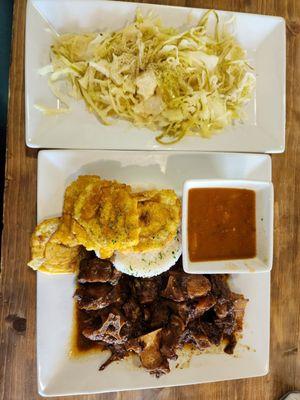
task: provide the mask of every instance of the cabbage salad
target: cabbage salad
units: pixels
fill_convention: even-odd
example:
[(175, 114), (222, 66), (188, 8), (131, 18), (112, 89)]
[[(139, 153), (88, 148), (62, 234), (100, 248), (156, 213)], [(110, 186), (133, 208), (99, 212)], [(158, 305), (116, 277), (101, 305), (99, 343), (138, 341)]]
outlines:
[(247, 55), (227, 28), (232, 22), (224, 23), (221, 30), (218, 14), (214, 11), (210, 10), (203, 15), (197, 26), (181, 32), (177, 29), (164, 26), (161, 21), (152, 15), (144, 16), (138, 11), (134, 22), (117, 31), (104, 33), (66, 34), (58, 36), (51, 48), (51, 64), (43, 68), (40, 73), (49, 76), (49, 85), (56, 97), (63, 103), (63, 107), (52, 109), (37, 104), (37, 108), (46, 114), (64, 113), (69, 111), (69, 96), (78, 99), (84, 99), (89, 111), (93, 112), (103, 124), (112, 124), (112, 117), (124, 119), (139, 127), (146, 127), (159, 133), (156, 139), (159, 143), (166, 144), (176, 143), (186, 135), (197, 135), (206, 138), (243, 118), (243, 107), (251, 98), (255, 84), (255, 75), (247, 60)]

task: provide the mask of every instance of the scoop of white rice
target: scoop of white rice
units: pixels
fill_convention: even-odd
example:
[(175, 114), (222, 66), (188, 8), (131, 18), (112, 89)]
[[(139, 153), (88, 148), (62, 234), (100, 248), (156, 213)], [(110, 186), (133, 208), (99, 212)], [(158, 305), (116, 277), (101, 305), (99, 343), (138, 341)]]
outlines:
[(116, 252), (111, 261), (115, 267), (117, 269), (123, 273), (137, 277), (141, 277), (144, 278), (156, 276), (170, 269), (176, 262), (179, 258), (182, 252), (181, 239), (181, 234), (179, 234), (162, 249), (153, 251), (138, 253), (126, 253)]

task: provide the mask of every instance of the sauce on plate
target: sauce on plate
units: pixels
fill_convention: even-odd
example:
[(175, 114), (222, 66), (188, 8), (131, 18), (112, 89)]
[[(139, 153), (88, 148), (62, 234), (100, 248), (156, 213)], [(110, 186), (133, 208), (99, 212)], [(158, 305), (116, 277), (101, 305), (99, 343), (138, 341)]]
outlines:
[(254, 258), (256, 254), (256, 233), (255, 210), (255, 191), (244, 189), (220, 188), (195, 188), (189, 190), (188, 197), (188, 243), (189, 257), (191, 262), (206, 261), (211, 261)]
[(83, 329), (88, 326), (86, 313), (78, 308), (76, 302), (74, 305), (73, 328), (71, 340), (71, 344), (70, 355), (72, 357), (77, 357), (91, 352), (95, 352), (103, 350), (103, 346), (100, 345), (99, 342), (95, 341), (94, 342), (86, 338), (82, 333)]

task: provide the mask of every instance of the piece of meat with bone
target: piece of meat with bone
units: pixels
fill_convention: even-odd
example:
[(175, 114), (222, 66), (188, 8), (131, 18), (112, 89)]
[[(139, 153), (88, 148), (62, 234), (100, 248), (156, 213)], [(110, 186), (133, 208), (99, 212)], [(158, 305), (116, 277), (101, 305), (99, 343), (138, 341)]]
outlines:
[(211, 289), (211, 285), (209, 281), (206, 277), (202, 275), (198, 275), (194, 274), (195, 275), (189, 275), (186, 280), (187, 295), (189, 299), (193, 299), (199, 297), (205, 296)]
[(230, 298), (231, 291), (230, 290), (227, 283), (228, 277), (228, 275), (220, 274), (216, 274), (218, 275), (209, 275), (207, 276), (210, 281), (211, 285), (211, 291), (213, 295), (217, 298), (221, 297), (226, 298)]
[[(222, 327), (224, 333), (231, 337), (233, 331), (238, 332), (242, 331), (245, 308), (248, 301), (243, 295), (232, 292), (229, 288), (227, 283), (228, 275), (211, 275), (209, 278), (211, 282), (212, 286), (212, 291), (217, 298), (217, 302), (214, 308), (217, 318), (215, 321), (216, 326)], [(234, 348), (233, 343), (230, 348)]]
[(223, 319), (227, 317), (231, 313), (233, 312), (234, 303), (233, 302), (232, 293), (229, 288), (227, 283), (227, 279), (228, 279), (226, 275), (220, 275), (213, 275), (209, 277), (212, 287), (212, 292), (216, 298), (216, 303), (214, 307), (214, 312), (215, 310), (216, 315), (219, 319)]
[(169, 365), (168, 361), (162, 354), (160, 350), (161, 342), (162, 329), (158, 329), (145, 335), (139, 337), (139, 342), (141, 345), (141, 349), (139, 353), (140, 360), (142, 365), (152, 374), (156, 375), (158, 377), (165, 373), (169, 372)]
[(193, 304), (190, 312), (188, 320), (190, 321), (201, 316), (215, 305), (216, 301), (216, 299), (210, 294), (206, 295), (208, 296), (201, 297), (196, 300)]
[(128, 340), (125, 346), (127, 351), (131, 351), (135, 352), (139, 356), (142, 366), (148, 370), (152, 374), (154, 374), (158, 377), (164, 374), (169, 372), (169, 364), (167, 358), (161, 353), (162, 332), (161, 328), (154, 331), (148, 333), (137, 338), (132, 339)]
[(160, 352), (160, 347), (161, 333), (162, 329), (158, 329), (140, 337), (139, 340), (142, 345), (142, 349), (140, 353), (140, 358), (142, 363), (144, 367), (148, 369), (153, 370), (157, 368), (162, 364), (163, 360), (162, 356)]
[(74, 297), (77, 301), (79, 308), (87, 310), (97, 310), (102, 309), (116, 303), (122, 303), (126, 296), (126, 291), (123, 285), (112, 286), (109, 284), (103, 284), (99, 283), (95, 284), (90, 283), (88, 284), (81, 284), (76, 291)]
[(100, 283), (96, 284), (89, 284), (79, 285), (73, 297), (77, 300), (78, 307), (82, 309), (89, 310), (94, 310), (101, 309), (107, 307), (110, 303), (108, 300), (108, 295), (112, 290), (112, 286), (108, 284), (103, 284)]
[(177, 302), (166, 300), (166, 303), (173, 313), (177, 315), (187, 324), (195, 319), (199, 318), (215, 305), (216, 299), (210, 294), (198, 298), (193, 301), (181, 302)]
[(211, 290), (211, 285), (209, 281), (205, 276), (201, 275), (189, 275), (182, 273), (173, 271), (175, 272), (170, 272), (166, 288), (161, 292), (161, 295), (174, 301), (181, 302), (190, 299), (194, 299), (198, 297), (204, 296)]
[(80, 263), (78, 278), (78, 283), (110, 283), (115, 286), (118, 282), (118, 281), (122, 274), (122, 273), (115, 269), (112, 264), (109, 260), (103, 260), (96, 258), (92, 259), (83, 259)]
[(181, 273), (174, 272), (169, 275), (166, 288), (161, 292), (161, 295), (166, 298), (170, 299), (177, 302), (181, 302), (185, 300), (186, 296), (184, 288), (182, 285)]
[(121, 344), (125, 342), (128, 338), (128, 323), (124, 317), (119, 310), (113, 308), (101, 316), (101, 320), (99, 328), (87, 328), (82, 331), (83, 335), (87, 338), (94, 341), (101, 341), (106, 343), (110, 345)]

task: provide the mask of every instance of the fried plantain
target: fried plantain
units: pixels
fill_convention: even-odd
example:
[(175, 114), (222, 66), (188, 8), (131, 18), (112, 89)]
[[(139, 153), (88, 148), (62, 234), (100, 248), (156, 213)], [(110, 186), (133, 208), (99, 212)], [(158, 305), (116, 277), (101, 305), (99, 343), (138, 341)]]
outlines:
[(72, 248), (52, 242), (52, 238), (59, 226), (61, 218), (50, 218), (52, 219), (47, 219), (38, 224), (32, 235), (31, 242), (31, 252), (32, 260), (27, 264), (32, 268), (36, 270), (59, 273), (73, 272), (77, 266), (80, 258), (79, 256), (81, 251), (80, 246), (72, 247)]
[[(101, 182), (93, 183), (87, 186), (84, 191), (80, 194), (75, 204), (73, 216), (77, 223), (73, 228), (73, 233), (75, 233), (78, 241), (82, 244), (89, 250), (93, 250), (102, 258), (108, 258), (112, 256), (115, 250), (123, 250), (134, 246), (138, 243), (140, 230), (139, 221), (139, 215), (137, 205), (137, 200), (132, 194), (131, 187), (125, 184), (121, 184), (115, 181), (108, 181), (102, 180)], [(84, 233), (81, 228), (85, 229)]]
[(75, 236), (72, 231), (74, 205), (80, 194), (89, 184), (99, 182), (101, 181), (100, 177), (95, 175), (83, 175), (78, 177), (76, 181), (72, 182), (66, 189), (65, 191), (63, 209), (63, 214), (59, 226), (52, 239), (56, 243), (60, 243), (70, 247), (77, 246), (78, 242)]
[(179, 198), (173, 190), (152, 190), (150, 191), (141, 192), (135, 195), (138, 199), (139, 219), (141, 230), (138, 244), (130, 250), (134, 252), (144, 252), (162, 248), (169, 242), (176, 237), (180, 225), (181, 203)]

